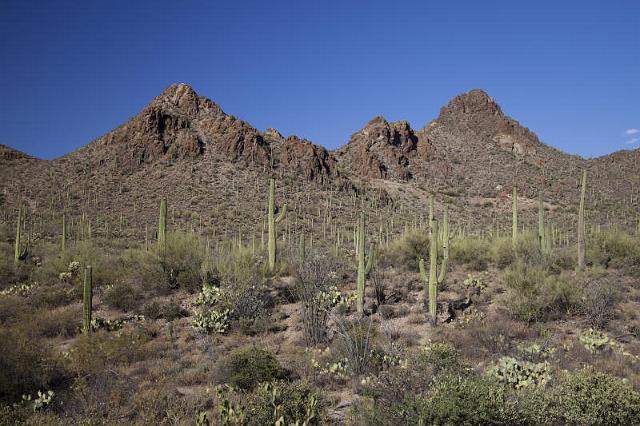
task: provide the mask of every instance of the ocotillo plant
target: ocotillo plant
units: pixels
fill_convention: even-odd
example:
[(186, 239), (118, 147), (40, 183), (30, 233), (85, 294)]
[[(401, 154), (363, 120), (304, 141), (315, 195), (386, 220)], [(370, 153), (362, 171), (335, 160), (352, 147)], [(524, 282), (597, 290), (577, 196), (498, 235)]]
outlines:
[(91, 332), (92, 310), (92, 270), (91, 266), (87, 266), (85, 270), (84, 284), (83, 297), (83, 317), (82, 330), (84, 334), (88, 334)]
[(443, 214), (443, 220), (442, 233), (441, 237), (442, 241), (443, 254), (442, 263), (439, 275), (437, 280), (438, 284), (442, 284), (445, 279), (448, 266), (449, 252), (449, 233), (448, 212), (448, 208), (449, 207), (445, 206)]
[(584, 213), (585, 205), (586, 183), (587, 174), (586, 170), (583, 171), (580, 203), (578, 221), (577, 252), (578, 250), (578, 261), (577, 270), (584, 270), (585, 260), (585, 216), (585, 211)]
[(358, 249), (357, 258), (358, 262), (357, 279), (357, 312), (361, 314), (364, 312), (364, 307), (365, 285), (366, 277), (370, 271), (373, 265), (375, 254), (375, 248), (372, 244), (368, 257), (365, 253), (365, 222), (364, 213), (361, 213), (358, 226), (358, 231), (357, 235), (358, 239)]
[(157, 240), (160, 247), (164, 247), (166, 240), (166, 226), (167, 206), (166, 199), (162, 198), (160, 205), (160, 213), (158, 225), (158, 233)]
[(280, 222), (285, 217), (286, 213), (287, 205), (284, 203), (282, 210), (276, 218), (275, 213), (276, 208), (275, 203), (275, 179), (270, 177), (268, 196), (268, 265), (269, 271), (273, 271), (275, 269), (277, 252), (276, 229), (276, 224)]
[(518, 206), (517, 201), (517, 190), (515, 186), (513, 187), (512, 202), (512, 243), (515, 247), (517, 241), (518, 231), (518, 214), (517, 210)]

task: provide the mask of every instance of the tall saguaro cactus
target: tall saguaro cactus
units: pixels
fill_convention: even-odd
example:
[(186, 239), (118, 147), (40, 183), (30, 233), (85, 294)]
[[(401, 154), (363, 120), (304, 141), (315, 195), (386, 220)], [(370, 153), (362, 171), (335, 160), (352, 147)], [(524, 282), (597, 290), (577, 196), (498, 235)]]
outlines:
[(365, 221), (364, 212), (361, 212), (357, 232), (357, 262), (358, 266), (357, 273), (357, 283), (356, 296), (357, 312), (361, 314), (364, 312), (364, 307), (365, 287), (366, 277), (369, 273), (373, 265), (375, 254), (375, 248), (372, 244), (368, 257), (365, 253)]
[(61, 245), (61, 249), (63, 252), (66, 248), (66, 236), (67, 232), (66, 227), (66, 218), (64, 214), (63, 213), (62, 220), (62, 228)]
[(160, 205), (160, 212), (158, 226), (158, 234), (157, 239), (160, 247), (164, 247), (166, 240), (166, 226), (167, 208), (167, 204), (166, 199), (162, 198)]
[(275, 215), (276, 206), (275, 205), (275, 179), (270, 177), (268, 195), (268, 265), (269, 271), (275, 270), (277, 252), (276, 231), (276, 225), (285, 217), (287, 207), (286, 203), (277, 217)]
[(585, 265), (585, 206), (586, 184), (587, 173), (584, 169), (582, 177), (581, 193), (579, 210), (578, 221), (577, 249), (578, 253), (578, 261), (577, 270), (583, 270)]
[(538, 224), (538, 240), (540, 251), (543, 252), (546, 250), (545, 237), (544, 214), (544, 206), (542, 194), (541, 192), (539, 195)]
[(26, 259), (28, 255), (30, 242), (30, 235), (28, 236), (27, 241), (23, 249), (22, 244), (23, 241), (26, 218), (26, 208), (20, 206), (18, 213), (18, 220), (16, 228), (16, 232), (14, 252), (14, 261), (17, 262)]
[(428, 279), (425, 268), (424, 259), (419, 259), (419, 265), (421, 280), (428, 286), (425, 293), (427, 295), (428, 299), (429, 314), (433, 325), (436, 325), (437, 315), (437, 287), (438, 283), (437, 272), (437, 266), (438, 246), (436, 240), (437, 240), (438, 224), (435, 218), (430, 223), (431, 232), (430, 245), (430, 269)]
[(89, 264), (85, 270), (84, 284), (83, 295), (83, 317), (82, 330), (84, 334), (88, 334), (91, 332), (92, 310), (92, 268)]
[(518, 213), (517, 190), (515, 186), (513, 187), (512, 202), (512, 245), (516, 245), (518, 234)]
[(442, 243), (443, 255), (441, 267), (437, 282), (441, 285), (444, 281), (446, 276), (446, 272), (448, 267), (449, 253), (449, 233), (448, 212), (448, 208), (449, 207), (445, 206), (443, 214), (442, 239)]

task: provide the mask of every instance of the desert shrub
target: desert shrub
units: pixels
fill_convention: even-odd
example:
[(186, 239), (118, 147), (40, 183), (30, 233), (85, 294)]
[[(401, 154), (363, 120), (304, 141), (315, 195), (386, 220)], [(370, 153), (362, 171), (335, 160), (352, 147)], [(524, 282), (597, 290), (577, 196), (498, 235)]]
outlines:
[[(466, 237), (468, 238), (454, 239), (451, 241), (450, 252), (450, 257), (452, 261), (461, 264), (470, 264), (474, 266), (480, 266), (490, 260), (491, 250), (491, 245), (489, 241), (478, 238)], [(486, 265), (484, 268), (480, 267), (480, 268), (475, 267), (472, 269), (479, 270), (486, 269)]]
[(296, 282), (293, 291), (295, 298), (301, 302), (303, 328), (305, 339), (308, 345), (314, 345), (324, 341), (326, 337), (330, 309), (339, 302), (340, 294), (335, 287), (337, 280), (336, 270), (340, 267), (333, 257), (312, 253), (306, 257), (304, 262), (298, 265), (295, 277)]
[(506, 423), (509, 415), (505, 412), (507, 395), (505, 388), (489, 378), (471, 376), (449, 375), (436, 377), (428, 396), (421, 403), (417, 424), (461, 424), (480, 425)]
[(78, 376), (98, 373), (110, 366), (119, 365), (125, 365), (137, 361), (143, 360), (149, 355), (144, 348), (144, 344), (149, 341), (149, 337), (143, 330), (135, 329), (131, 330), (124, 330), (117, 333), (111, 333), (104, 331), (98, 331), (91, 334), (78, 336), (69, 350), (65, 357), (67, 368)]
[(72, 262), (78, 262), (78, 269), (73, 273), (69, 283), (81, 290), (83, 271), (87, 265), (91, 265), (93, 284), (95, 288), (116, 282), (120, 279), (119, 252), (115, 251), (109, 246), (109, 242), (101, 239), (81, 241), (70, 244), (65, 251), (60, 251), (59, 244), (47, 244), (43, 246), (43, 256), (45, 260), (41, 267), (34, 269), (34, 280), (43, 283), (60, 281), (60, 273), (69, 272)]
[(319, 423), (319, 394), (309, 383), (302, 381), (289, 382), (277, 381), (260, 385), (251, 393), (247, 396), (246, 401), (245, 415), (247, 420), (247, 424), (256, 426), (274, 424), (278, 424), (278, 420), (282, 418), (282, 424), (303, 424), (310, 425)]
[(543, 267), (527, 265), (518, 261), (504, 272), (503, 281), (508, 289), (506, 297), (507, 305), (515, 317), (521, 320), (529, 322), (536, 321), (545, 321), (577, 310), (580, 302), (580, 290), (568, 274), (556, 275), (549, 274)]
[(396, 267), (405, 268), (416, 271), (418, 270), (418, 262), (420, 258), (429, 259), (429, 236), (426, 231), (416, 230), (404, 233), (396, 239), (392, 241), (391, 245), (387, 251), (386, 256), (391, 263)]
[(590, 238), (586, 247), (587, 251), (586, 256), (588, 262), (607, 268), (620, 269), (636, 277), (640, 277), (640, 238), (615, 230), (608, 230), (595, 234)]
[(195, 234), (178, 232), (172, 232), (167, 235), (166, 242), (164, 247), (156, 246), (155, 251), (165, 275), (166, 284), (171, 288), (182, 288), (191, 291), (197, 291), (201, 286), (202, 282), (201, 269), (203, 262), (203, 257), (204, 249), (200, 240)]
[(543, 265), (547, 258), (541, 253), (538, 241), (537, 236), (530, 232), (524, 233), (519, 233), (514, 246), (511, 237), (503, 237), (495, 239), (492, 243), (492, 259), (501, 270), (517, 261), (531, 265)]
[(32, 316), (31, 320), (35, 330), (40, 336), (49, 337), (55, 337), (59, 336), (68, 337), (74, 337), (80, 330), (82, 318), (82, 307), (75, 305), (70, 306), (64, 307), (49, 311), (44, 315), (37, 313)]
[(417, 364), (421, 366), (428, 365), (434, 374), (439, 374), (442, 372), (456, 372), (461, 371), (464, 367), (459, 353), (452, 345), (445, 343), (428, 343), (422, 350), (417, 357)]
[(172, 321), (185, 315), (185, 313), (179, 303), (174, 300), (170, 300), (165, 302), (160, 302), (154, 300), (144, 306), (142, 311), (145, 318), (154, 319), (164, 319), (168, 321)]
[(103, 295), (103, 299), (109, 306), (126, 312), (138, 306), (140, 294), (135, 288), (135, 287), (127, 282), (123, 282), (107, 286)]
[(245, 390), (250, 390), (256, 387), (259, 383), (268, 382), (284, 378), (285, 372), (273, 354), (265, 350), (250, 347), (248, 348), (243, 348), (233, 351), (220, 360), (218, 368), (222, 381), (236, 387)]
[(51, 355), (48, 348), (30, 332), (22, 328), (0, 328), (0, 342), (2, 342), (2, 350), (0, 350), (0, 401), (17, 402), (23, 394), (34, 394), (39, 390), (48, 389), (57, 381), (64, 376), (64, 371), (58, 360)]
[(230, 250), (224, 251), (211, 259), (207, 259), (204, 266), (205, 271), (215, 276), (221, 282), (239, 283), (246, 285), (246, 283), (254, 284), (256, 277), (264, 278), (262, 266), (258, 260), (253, 254), (251, 248), (246, 247), (240, 248), (234, 247)]
[(614, 309), (620, 298), (620, 292), (614, 283), (604, 278), (595, 278), (587, 281), (582, 293), (582, 298), (580, 306), (580, 313), (585, 316), (591, 327), (603, 329), (614, 316)]
[(553, 390), (553, 395), (556, 399), (555, 414), (558, 419), (568, 424), (593, 425), (625, 425), (636, 424), (640, 416), (640, 393), (620, 379), (591, 369), (584, 369), (569, 375)]
[(120, 267), (122, 270), (123, 280), (131, 284), (140, 286), (144, 289), (149, 290), (154, 290), (155, 293), (164, 294), (168, 293), (170, 289), (167, 280), (167, 275), (163, 269), (159, 258), (153, 250), (147, 251), (139, 249), (128, 249), (122, 255), (120, 261)]

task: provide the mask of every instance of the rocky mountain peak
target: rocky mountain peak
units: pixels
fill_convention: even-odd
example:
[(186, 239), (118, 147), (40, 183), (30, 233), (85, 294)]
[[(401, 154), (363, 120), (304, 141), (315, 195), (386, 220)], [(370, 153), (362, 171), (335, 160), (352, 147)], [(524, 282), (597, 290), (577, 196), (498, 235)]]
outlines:
[(364, 176), (374, 178), (407, 180), (412, 176), (408, 168), (410, 159), (416, 152), (418, 139), (415, 133), (407, 121), (388, 122), (383, 116), (377, 116), (368, 122), (364, 128), (352, 135), (349, 143), (339, 150), (339, 155), (351, 162), (351, 168)]
[(504, 116), (500, 107), (485, 91), (479, 89), (474, 89), (466, 93), (457, 96), (450, 100), (448, 104), (441, 109), (440, 114), (441, 116), (450, 115), (474, 115), (478, 114), (483, 115), (489, 115)]

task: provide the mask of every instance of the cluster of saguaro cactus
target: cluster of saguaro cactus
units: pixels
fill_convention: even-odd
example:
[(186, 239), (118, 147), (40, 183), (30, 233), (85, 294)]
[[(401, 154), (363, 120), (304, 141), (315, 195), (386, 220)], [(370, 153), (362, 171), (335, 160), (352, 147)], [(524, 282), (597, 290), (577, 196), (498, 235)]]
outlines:
[(270, 177), (268, 195), (268, 265), (269, 271), (275, 270), (277, 252), (276, 231), (276, 224), (280, 222), (286, 215), (287, 206), (285, 203), (277, 218), (275, 215), (276, 208), (275, 203), (275, 179)]
[(364, 307), (365, 287), (366, 277), (369, 273), (373, 265), (375, 256), (375, 247), (372, 243), (368, 257), (365, 253), (366, 236), (364, 212), (361, 212), (357, 229), (357, 278), (356, 301), (357, 313), (364, 313)]
[(167, 206), (166, 199), (162, 198), (160, 205), (160, 212), (158, 226), (158, 233), (157, 238), (158, 244), (161, 248), (165, 246), (166, 240), (166, 228)]
[(581, 193), (579, 210), (578, 221), (577, 249), (578, 253), (578, 261), (577, 270), (583, 270), (585, 265), (585, 213), (584, 211), (585, 207), (585, 203), (586, 185), (587, 173), (584, 169), (582, 177)]
[(84, 334), (88, 334), (91, 332), (92, 312), (92, 268), (89, 264), (85, 270), (83, 296), (83, 315), (82, 330)]
[(28, 254), (29, 244), (29, 239), (27, 239), (27, 242), (24, 248), (22, 248), (22, 241), (24, 226), (24, 219), (26, 215), (23, 207), (19, 207), (18, 216), (16, 231), (14, 253), (14, 261), (17, 262), (26, 258)]

